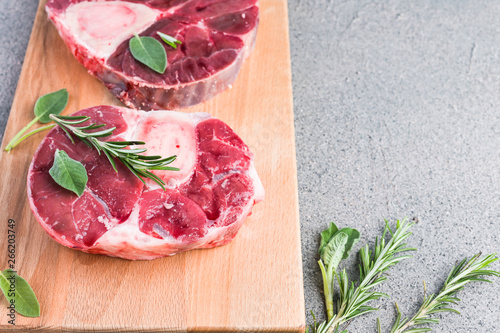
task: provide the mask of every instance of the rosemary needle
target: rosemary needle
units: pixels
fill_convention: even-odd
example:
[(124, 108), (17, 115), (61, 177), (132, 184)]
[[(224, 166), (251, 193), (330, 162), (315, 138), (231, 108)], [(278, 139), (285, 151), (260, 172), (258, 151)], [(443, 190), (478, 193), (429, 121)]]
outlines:
[(119, 160), (138, 178), (145, 184), (144, 178), (151, 179), (159, 185), (165, 190), (165, 182), (149, 170), (162, 170), (179, 171), (179, 168), (166, 166), (176, 160), (176, 155), (165, 158), (158, 156), (146, 156), (141, 154), (148, 150), (145, 148), (128, 148), (131, 146), (144, 145), (146, 142), (138, 141), (102, 141), (97, 138), (110, 136), (117, 127), (102, 130), (89, 132), (89, 131), (101, 128), (106, 124), (97, 124), (93, 123), (89, 125), (77, 126), (86, 122), (92, 118), (86, 116), (63, 116), (51, 114), (50, 117), (68, 136), (74, 144), (73, 135), (77, 137), (89, 146), (95, 148), (99, 154), (104, 153), (116, 172), (117, 170), (114, 158)]

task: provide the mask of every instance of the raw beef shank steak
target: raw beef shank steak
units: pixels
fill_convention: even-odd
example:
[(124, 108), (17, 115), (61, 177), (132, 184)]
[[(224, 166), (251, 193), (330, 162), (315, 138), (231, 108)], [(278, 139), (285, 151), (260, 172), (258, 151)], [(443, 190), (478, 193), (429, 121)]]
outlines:
[[(223, 122), (204, 113), (189, 114), (172, 111), (146, 112), (111, 106), (99, 106), (79, 111), (73, 115), (88, 115), (94, 123), (107, 125), (103, 128), (117, 127), (111, 136), (104, 138), (109, 141), (146, 141), (147, 155), (178, 156), (171, 166), (180, 168), (180, 171), (152, 171), (166, 183), (165, 190), (148, 178), (145, 185), (127, 169), (120, 161), (116, 161), (118, 172), (114, 170), (107, 158), (76, 138), (74, 145), (60, 127), (53, 128), (40, 145), (31, 163), (28, 175), (28, 196), (31, 208), (37, 220), (51, 237), (63, 245), (86, 252), (102, 254), (130, 259), (152, 259), (198, 248), (209, 248), (224, 245), (232, 240), (255, 204), (264, 198), (264, 190), (254, 167), (253, 156), (244, 142)], [(58, 150), (64, 150), (71, 158), (83, 163), (88, 175), (88, 180), (84, 193), (80, 197), (58, 185), (48, 173), (54, 162), (54, 154)]]
[[(254, 45), (258, 23), (259, 8), (256, 0), (47, 0), (46, 11), (65, 42), (79, 62), (93, 75), (100, 79), (110, 91), (130, 107), (143, 110), (169, 110), (188, 107), (210, 99), (231, 85), (235, 80), (243, 61), (249, 54)], [(161, 41), (158, 31), (178, 39), (182, 44), (176, 49), (162, 42), (167, 54), (167, 68), (163, 74), (159, 74), (133, 58), (129, 48), (129, 41), (134, 35), (149, 36)]]

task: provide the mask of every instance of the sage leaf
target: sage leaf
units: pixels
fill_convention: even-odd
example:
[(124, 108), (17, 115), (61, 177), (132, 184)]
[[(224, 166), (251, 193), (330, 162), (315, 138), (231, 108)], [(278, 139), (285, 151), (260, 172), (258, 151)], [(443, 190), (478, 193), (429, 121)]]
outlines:
[(344, 254), (342, 258), (343, 259), (347, 259), (352, 248), (355, 243), (359, 240), (360, 236), (360, 234), (358, 230), (350, 228), (343, 228), (338, 232), (340, 232), (344, 233), (348, 235), (348, 239), (346, 244), (345, 247)]
[[(334, 279), (334, 274), (339, 264), (343, 257), (349, 236), (341, 231), (337, 231), (330, 239), (326, 245), (322, 249), (322, 254), (319, 263), (322, 273), (327, 313), (328, 318), (331, 319), (334, 314), (334, 309), (333, 292), (335, 280)], [(333, 228), (332, 226), (328, 229), (328, 233), (332, 232), (337, 228), (332, 222)]]
[(165, 43), (172, 47), (172, 48), (177, 49), (177, 44), (182, 44), (182, 42), (171, 36), (163, 33), (161, 32), (157, 32), (157, 33)]
[(0, 273), (0, 288), (7, 299), (9, 303), (9, 306), (14, 305), (17, 312), (22, 315), (28, 317), (40, 317), (40, 308), (39, 303), (34, 292), (26, 280), (17, 275), (13, 270), (7, 269)]
[(349, 237), (345, 232), (339, 231), (334, 236), (324, 248), (323, 254), (321, 258), (330, 271), (330, 267), (333, 267), (333, 270), (336, 270), (340, 262), (343, 258), (345, 250), (346, 245), (348, 241)]
[(162, 44), (157, 40), (152, 37), (147, 36), (143, 37), (139, 37), (136, 33), (133, 38), (131, 38), (129, 42), (129, 46), (132, 56), (138, 61), (142, 63), (158, 73), (162, 74), (165, 72), (167, 64), (167, 58), (165, 50)]
[[(21, 142), (33, 134), (40, 132), (42, 128), (34, 130), (26, 135), (24, 135), (25, 132), (39, 121), (42, 123), (47, 123), (52, 120), (48, 117), (52, 114), (59, 115), (64, 110), (68, 103), (69, 95), (66, 89), (61, 89), (61, 90), (41, 96), (36, 102), (34, 110), (35, 115), (34, 119), (19, 131), (5, 147), (5, 151), (10, 151)], [(48, 129), (48, 127), (43, 127), (43, 130)]]
[(61, 150), (57, 150), (54, 156), (54, 161), (53, 165), (49, 171), (49, 173), (55, 182), (62, 187), (75, 193), (80, 197), (83, 193), (88, 180), (88, 176), (85, 167), (79, 162), (69, 157), (65, 151)]
[(339, 230), (333, 221), (332, 223), (331, 221), (330, 227), (321, 232), (321, 240), (320, 245), (318, 251), (320, 255), (321, 256), (322, 256), (324, 247), (327, 245), (330, 240)]
[(335, 223), (330, 222), (330, 227), (321, 232), (321, 240), (320, 245), (318, 250), (320, 257), (323, 257), (325, 247), (330, 241), (338, 232), (342, 232), (348, 235), (348, 239), (345, 248), (342, 258), (346, 260), (354, 244), (358, 241), (360, 237), (360, 233), (356, 229), (348, 228), (343, 228), (339, 230)]
[(66, 89), (62, 89), (52, 93), (47, 94), (43, 96), (38, 99), (35, 105), (34, 111), (35, 115), (41, 123), (48, 123), (52, 121), (49, 116), (53, 114), (59, 115), (66, 107), (68, 103), (69, 97), (68, 91)]

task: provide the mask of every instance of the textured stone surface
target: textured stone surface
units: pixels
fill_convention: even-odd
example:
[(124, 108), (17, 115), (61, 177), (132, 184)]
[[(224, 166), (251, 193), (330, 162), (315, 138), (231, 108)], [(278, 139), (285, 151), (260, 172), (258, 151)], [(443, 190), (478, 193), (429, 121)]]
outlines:
[[(397, 301), (404, 313), (413, 312), (422, 299), (422, 279), (426, 280), (429, 292), (437, 292), (455, 261), (479, 251), (486, 253), (498, 251), (500, 228), (500, 38), (500, 3), (493, 1), (352, 1), (290, 0), (289, 7), (296, 133), (306, 306), (317, 314), (323, 314), (321, 279), (316, 262), (317, 235), (329, 220), (359, 228), (362, 234), (361, 244), (372, 240), (382, 231), (384, 217), (393, 220), (406, 216), (418, 218), (410, 244), (419, 248), (414, 259), (402, 263), (390, 272), (389, 281), (379, 289), (390, 294), (391, 299), (377, 302), (382, 311), (355, 320), (349, 327), (351, 332), (375, 332), (375, 317), (379, 316), (386, 328), (394, 317), (393, 301)], [(460, 295), (463, 301), (458, 307), (464, 316), (445, 314), (440, 325), (435, 325), (434, 332), (500, 332), (500, 280), (495, 285), (477, 284), (468, 286)], [(359, 271), (352, 269), (352, 279), (356, 278)], [(352, 259), (346, 266), (355, 268)]]
[[(500, 219), (500, 56), (500, 4), (494, 0), (392, 1), (359, 1), (289, 0), (290, 29), (303, 253), (306, 308), (323, 317), (321, 278), (315, 260), (319, 233), (331, 219), (343, 226), (357, 227), (361, 232), (362, 238), (356, 249), (382, 232), (384, 218), (392, 220), (406, 216), (419, 219), (409, 243), (419, 248), (413, 259), (402, 263), (390, 272), (389, 279), (379, 290), (390, 294), (391, 298), (374, 304), (381, 307), (381, 311), (355, 320), (349, 327), (350, 332), (366, 333), (375, 331), (375, 318), (380, 315), (384, 328), (389, 325), (394, 315), (393, 301), (397, 301), (404, 313), (408, 314), (415, 310), (422, 299), (422, 280), (426, 280), (429, 292), (437, 292), (454, 261), (481, 251), (487, 253), (499, 251)], [(34, 0), (2, 0), (0, 4), (0, 129), (2, 133), (15, 89), (37, 4)], [(500, 332), (500, 280), (495, 283), (470, 285), (459, 295), (462, 300), (458, 308), (464, 315), (444, 314), (440, 325), (434, 325), (434, 332)], [(357, 274), (356, 258), (352, 257), (345, 264), (354, 279)]]

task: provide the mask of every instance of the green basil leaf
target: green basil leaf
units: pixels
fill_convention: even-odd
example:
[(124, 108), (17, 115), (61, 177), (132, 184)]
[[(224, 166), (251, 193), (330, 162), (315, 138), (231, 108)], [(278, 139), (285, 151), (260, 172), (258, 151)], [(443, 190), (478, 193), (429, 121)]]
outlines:
[(321, 257), (323, 254), (323, 250), (330, 240), (339, 230), (335, 224), (332, 221), (330, 227), (321, 232), (321, 240), (320, 245), (318, 251)]
[(339, 230), (324, 248), (323, 250), (323, 254), (321, 258), (324, 264), (328, 267), (332, 267), (335, 271), (343, 257), (345, 251), (345, 247), (349, 238), (348, 235), (340, 231)]
[(177, 49), (177, 44), (182, 44), (182, 42), (171, 36), (163, 33), (161, 32), (157, 32), (157, 33), (165, 43), (172, 47), (172, 48)]
[(360, 237), (360, 233), (356, 229), (348, 228), (343, 228), (338, 232), (342, 232), (348, 235), (348, 239), (346, 244), (345, 247), (344, 255), (343, 255), (342, 259), (347, 259), (350, 252), (354, 244), (358, 241)]
[(158, 73), (163, 74), (165, 71), (167, 64), (167, 58), (165, 50), (162, 44), (158, 41), (152, 37), (140, 37), (136, 34), (129, 42), (129, 46), (132, 56), (138, 61), (142, 63)]
[(49, 172), (55, 182), (64, 188), (76, 193), (79, 197), (83, 194), (88, 178), (85, 167), (79, 162), (69, 157), (65, 151), (61, 150), (57, 150), (54, 157), (54, 162)]
[(40, 317), (40, 307), (34, 292), (26, 280), (17, 275), (12, 269), (8, 269), (0, 273), (0, 288), (4, 294), (8, 301), (8, 310), (10, 306), (14, 306), (16, 311), (20, 314), (27, 317)]
[(58, 115), (67, 107), (69, 96), (67, 89), (61, 89), (61, 90), (41, 96), (37, 101), (35, 105), (34, 111), (35, 115), (41, 123), (48, 123), (52, 121), (49, 117), (51, 113)]

